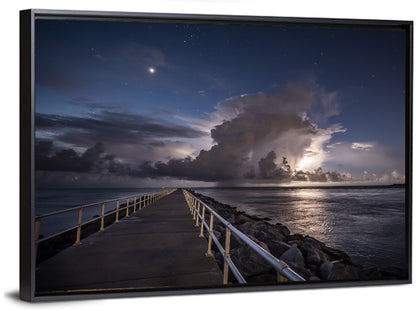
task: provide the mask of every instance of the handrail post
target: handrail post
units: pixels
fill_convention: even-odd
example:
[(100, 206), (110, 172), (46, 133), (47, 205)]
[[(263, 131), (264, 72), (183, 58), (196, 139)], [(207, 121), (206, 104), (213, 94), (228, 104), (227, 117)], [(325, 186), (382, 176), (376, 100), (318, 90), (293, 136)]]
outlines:
[(212, 212), (210, 215), (210, 222), (209, 233), (208, 248), (206, 255), (207, 256), (213, 256), (211, 249), (212, 243), (212, 238), (211, 234), (213, 234), (213, 228), (214, 216)]
[(277, 273), (277, 283), (287, 282), (288, 280), (287, 278), (282, 275), (278, 270)]
[(139, 210), (143, 209), (142, 208), (142, 196), (139, 196)]
[(199, 225), (199, 217), (200, 207), (200, 203), (198, 200), (198, 206), (196, 216), (196, 222), (195, 226), (198, 227)]
[(79, 210), (78, 215), (78, 224), (76, 238), (75, 246), (80, 244), (81, 229), (82, 217), (83, 210), (82, 206)]
[(231, 231), (227, 226), (226, 231), (226, 237), (225, 248), (224, 265), (224, 269), (223, 274), (224, 272), (223, 281), (223, 285), (228, 284), (228, 272), (229, 268), (228, 263), (225, 259), (230, 257), (229, 250), (230, 252), (230, 241)]
[(201, 224), (201, 229), (199, 237), (204, 237), (203, 232), (204, 225), (205, 215), (205, 206), (203, 205), (202, 213)]
[(193, 199), (193, 205), (192, 203), (193, 213), (193, 218), (195, 221), (196, 217), (196, 199)]
[(119, 219), (119, 200), (115, 201), (117, 202), (116, 213), (116, 221), (114, 222), (118, 223)]
[(41, 218), (37, 218), (35, 221), (35, 233), (34, 237), (35, 241), (35, 262), (36, 260), (37, 253), (38, 247), (39, 236), (40, 230), (40, 224)]
[(129, 217), (129, 206), (130, 202), (129, 204), (129, 198), (127, 198), (126, 201), (126, 218)]
[(134, 208), (133, 213), (136, 213), (136, 198), (137, 198), (135, 195), (134, 200)]
[(104, 217), (105, 207), (105, 203), (102, 203), (101, 216), (101, 222), (100, 231), (103, 231), (104, 229)]

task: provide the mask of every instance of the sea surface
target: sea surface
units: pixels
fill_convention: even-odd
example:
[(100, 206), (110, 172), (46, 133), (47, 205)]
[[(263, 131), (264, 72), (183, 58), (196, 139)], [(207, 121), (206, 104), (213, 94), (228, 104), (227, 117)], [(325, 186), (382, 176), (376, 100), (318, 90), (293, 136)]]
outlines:
[[(156, 192), (164, 190), (160, 188), (97, 188), (67, 189), (49, 189), (36, 189), (35, 194), (35, 215), (42, 215), (53, 212), (67, 209), (79, 206), (120, 198), (120, 205), (126, 203), (127, 196), (130, 198), (130, 202), (134, 200), (134, 196), (147, 193)], [(77, 225), (78, 217), (78, 211), (72, 211), (47, 217), (41, 219), (40, 234), (46, 236), (63, 231)], [(84, 222), (89, 220), (98, 215), (101, 215), (101, 203), (93, 206), (83, 209), (82, 220)], [(116, 208), (116, 201), (105, 203), (105, 213), (106, 213)]]
[[(401, 267), (407, 266), (406, 253), (406, 238), (405, 189), (394, 187), (298, 188), (195, 188), (194, 190), (253, 215), (270, 218), (271, 223), (280, 223), (286, 225), (292, 233), (299, 233), (311, 236), (325, 243), (329, 246), (345, 251), (356, 262), (364, 266), (377, 266), (382, 268)], [(133, 189), (36, 189), (35, 214), (39, 215), (55, 211), (106, 200), (137, 195), (144, 193), (163, 190), (159, 188), (137, 188)], [(41, 219), (40, 233), (44, 236), (58, 232), (76, 225), (78, 213), (74, 211)], [(101, 213), (101, 204), (83, 210), (83, 222)], [(116, 202), (105, 204), (106, 213), (115, 208)], [(121, 199), (120, 203), (126, 203)]]

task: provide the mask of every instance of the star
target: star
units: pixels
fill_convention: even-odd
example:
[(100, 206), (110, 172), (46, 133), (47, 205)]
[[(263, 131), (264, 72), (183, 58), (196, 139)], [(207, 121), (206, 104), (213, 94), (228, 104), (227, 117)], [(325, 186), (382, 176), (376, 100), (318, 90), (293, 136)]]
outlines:
[(150, 74), (154, 74), (155, 72), (155, 68), (152, 67), (151, 66), (148, 70)]

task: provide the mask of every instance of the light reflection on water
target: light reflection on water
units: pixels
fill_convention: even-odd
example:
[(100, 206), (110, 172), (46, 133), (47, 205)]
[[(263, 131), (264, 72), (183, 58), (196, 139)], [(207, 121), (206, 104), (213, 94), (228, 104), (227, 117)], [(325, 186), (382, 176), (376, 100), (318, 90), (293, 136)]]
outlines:
[(406, 265), (405, 240), (405, 190), (401, 188), (327, 188), (323, 189), (279, 188), (252, 188), (246, 189), (206, 188), (196, 190), (221, 202), (237, 207), (241, 210), (253, 215), (272, 218), (271, 223), (279, 222), (287, 226), (294, 233), (299, 233), (314, 237), (330, 246), (346, 251), (356, 262), (366, 266), (378, 265), (383, 267), (400, 266)]

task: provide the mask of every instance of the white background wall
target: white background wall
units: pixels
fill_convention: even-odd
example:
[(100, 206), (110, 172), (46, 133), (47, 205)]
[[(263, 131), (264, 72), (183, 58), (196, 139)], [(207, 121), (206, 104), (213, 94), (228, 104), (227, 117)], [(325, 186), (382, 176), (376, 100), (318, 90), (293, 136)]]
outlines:
[(412, 309), (415, 305), (416, 285), (411, 285), (291, 291), (210, 295), (176, 296), (172, 297), (108, 299), (81, 301), (45, 303), (32, 305), (18, 300), (19, 226), (18, 198), (19, 194), (19, 122), (18, 96), (19, 90), (19, 10), (30, 8), (84, 10), (128, 11), (133, 12), (156, 12), (278, 16), (344, 18), (384, 19), (415, 20), (416, 10), (411, 0), (379, 1), (351, 0), (346, 1), (302, 0), (273, 1), (269, 0), (181, 0), (156, 0), (140, 1), (106, 0), (92, 1), (82, 0), (62, 1), (6, 1), (2, 2), (0, 49), (1, 53), (0, 114), (1, 138), (0, 142), (1, 154), (0, 168), (1, 210), (0, 226), (1, 230), (1, 272), (0, 276), (3, 292), (0, 302), (2, 310), (20, 310), (28, 308), (70, 310), (74, 308), (84, 310), (122, 310), (128, 308), (140, 308), (140, 310), (161, 310), (165, 309), (182, 310), (258, 310), (262, 309), (277, 310), (387, 310)]

